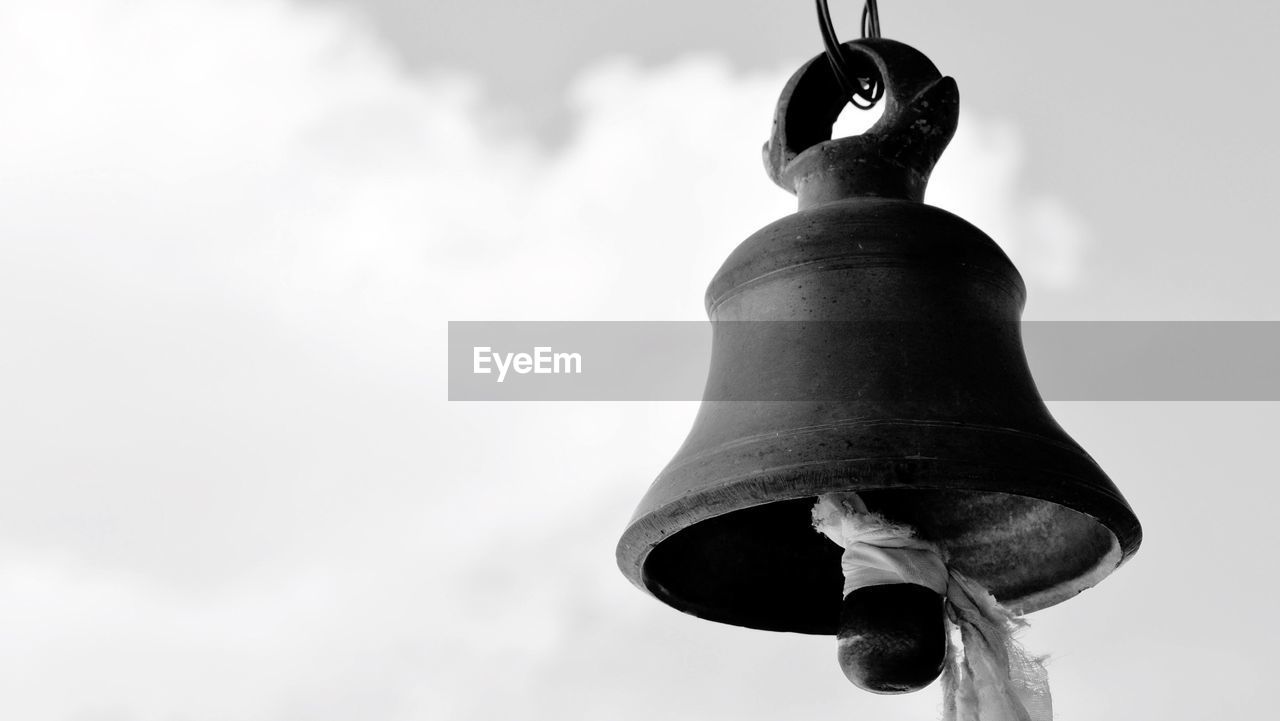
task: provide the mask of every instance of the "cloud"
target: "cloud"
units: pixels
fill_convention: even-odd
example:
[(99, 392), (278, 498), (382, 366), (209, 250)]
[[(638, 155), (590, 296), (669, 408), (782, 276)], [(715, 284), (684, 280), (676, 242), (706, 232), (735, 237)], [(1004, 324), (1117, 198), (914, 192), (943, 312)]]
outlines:
[(1025, 151), (1020, 133), (1010, 123), (977, 118), (962, 113), (956, 138), (941, 159), (931, 180), (926, 201), (952, 211), (979, 227), (1004, 248), (1021, 272), (1029, 287), (1068, 288), (1076, 282), (1089, 242), (1089, 235), (1085, 225), (1060, 198), (1026, 192), (1020, 186), (1020, 173)]
[[(844, 684), (819, 639), (762, 638), (684, 619), (630, 589), (612, 566), (612, 543), (645, 484), (684, 437), (693, 405), (449, 405), (443, 401), (444, 322), (453, 319), (700, 319), (704, 283), (739, 240), (793, 207), (759, 169), (759, 146), (786, 71), (741, 75), (717, 57), (693, 57), (650, 69), (620, 58), (585, 68), (569, 96), (573, 127), (565, 146), (549, 151), (500, 115), (477, 79), (457, 74), (408, 75), (358, 18), (328, 5), (204, 0), (57, 0), (0, 7), (0, 81), (8, 101), (0, 119), (0, 324), (6, 329), (0, 388), (4, 401), (0, 551), (0, 707), (6, 717), (29, 719), (552, 718), (585, 718), (706, 717), (711, 702), (738, 718), (768, 718)], [(1069, 282), (1081, 235), (1068, 210), (1052, 198), (1025, 207), (1015, 185), (1020, 152), (1012, 131), (968, 118), (950, 154), (961, 171), (940, 169), (933, 198), (1004, 238), (1022, 238), (1033, 270), (1042, 243), (1044, 278)], [(885, 719), (932, 711), (934, 698), (857, 702)], [(632, 693), (638, 668), (680, 692), (619, 707)], [(740, 698), (742, 682), (788, 688), (763, 700)], [(813, 707), (812, 718), (843, 716), (845, 708)]]

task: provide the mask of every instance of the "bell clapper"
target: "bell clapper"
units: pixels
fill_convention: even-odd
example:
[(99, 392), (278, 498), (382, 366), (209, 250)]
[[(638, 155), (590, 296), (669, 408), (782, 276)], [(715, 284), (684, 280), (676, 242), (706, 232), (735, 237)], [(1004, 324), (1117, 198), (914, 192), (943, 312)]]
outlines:
[(934, 681), (941, 673), (947, 658), (947, 627), (945, 597), (948, 580), (947, 570), (934, 544), (915, 537), (911, 529), (896, 525), (869, 510), (856, 493), (835, 493), (821, 496), (813, 508), (814, 528), (845, 549), (840, 562), (845, 576), (844, 595), (837, 631), (837, 656), (844, 675), (859, 688), (879, 694), (897, 694), (920, 690)]
[(899, 583), (863, 587), (850, 592), (843, 599), (837, 637), (837, 656), (845, 676), (858, 687), (875, 693), (896, 694), (920, 690), (934, 681), (940, 674), (946, 659), (946, 625), (944, 597), (931, 589), (914, 583)]

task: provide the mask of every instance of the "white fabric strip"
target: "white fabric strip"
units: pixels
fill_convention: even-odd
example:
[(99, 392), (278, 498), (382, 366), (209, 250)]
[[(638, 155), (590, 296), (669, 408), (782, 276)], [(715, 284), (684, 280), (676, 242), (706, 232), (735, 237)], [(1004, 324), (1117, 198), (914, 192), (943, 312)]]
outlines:
[(948, 640), (948, 660), (941, 675), (944, 692), (944, 721), (1052, 721), (1052, 704), (1043, 659), (1027, 655), (1014, 638), (1014, 632), (1026, 623), (1003, 608), (985, 588), (956, 570), (947, 568), (941, 551), (933, 543), (917, 538), (911, 528), (895, 524), (870, 511), (855, 493), (821, 495), (813, 510), (814, 528), (845, 549), (841, 562), (845, 577), (844, 595), (866, 586), (912, 582), (932, 589), (945, 596), (948, 621), (960, 631), (961, 643), (957, 645)]
[(855, 493), (823, 495), (813, 509), (814, 527), (845, 550), (841, 563), (845, 578), (844, 595), (862, 587), (900, 583), (916, 583), (945, 596), (948, 582), (947, 569), (934, 545), (914, 537), (910, 529), (891, 524), (882, 517), (870, 513)]

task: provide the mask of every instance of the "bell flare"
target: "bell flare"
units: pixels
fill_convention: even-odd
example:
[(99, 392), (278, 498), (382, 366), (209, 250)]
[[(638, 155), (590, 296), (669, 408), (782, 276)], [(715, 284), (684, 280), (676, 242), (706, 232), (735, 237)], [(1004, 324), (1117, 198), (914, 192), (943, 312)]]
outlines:
[[(1063, 438), (1049, 439), (998, 428), (912, 422), (849, 421), (750, 439), (719, 450), (698, 448), (681, 454), (655, 482), (618, 546), (618, 564), (631, 581), (673, 607), (702, 618), (759, 629), (821, 634), (836, 634), (842, 595), (841, 549), (811, 528), (811, 510), (818, 495), (856, 491), (871, 511), (916, 528), (920, 535), (942, 547), (949, 565), (976, 579), (1014, 613), (1027, 613), (1056, 604), (1099, 582), (1137, 549), (1141, 534), (1135, 517), (1107, 477), (1090, 458)], [(715, 423), (722, 409), (713, 404), (700, 418)]]

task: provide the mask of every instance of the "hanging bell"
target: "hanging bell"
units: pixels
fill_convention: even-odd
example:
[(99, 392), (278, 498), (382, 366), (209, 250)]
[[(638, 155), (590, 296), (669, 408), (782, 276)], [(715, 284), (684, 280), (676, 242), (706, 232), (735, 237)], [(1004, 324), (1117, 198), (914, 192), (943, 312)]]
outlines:
[(855, 492), (872, 512), (910, 526), (945, 552), (949, 564), (983, 585), (1005, 606), (1019, 615), (1056, 604), (1101, 581), (1136, 551), (1142, 534), (1136, 516), (1101, 468), (1054, 422), (1032, 380), (1019, 333), (1026, 288), (1015, 266), (990, 238), (964, 220), (922, 202), (929, 173), (954, 132), (958, 115), (957, 86), (920, 53), (894, 40), (866, 39), (842, 45), (884, 84), (881, 119), (861, 136), (831, 140), (831, 127), (847, 101), (824, 55), (807, 63), (790, 79), (781, 96), (764, 159), (772, 180), (798, 197), (799, 210), (753, 234), (733, 252), (711, 282), (705, 299), (713, 330), (712, 360), (704, 398), (688, 438), (642, 499), (617, 548), (617, 564), (632, 583), (682, 612), (715, 621), (766, 630), (835, 635), (841, 612), (841, 549), (814, 531), (809, 517), (817, 496)]

